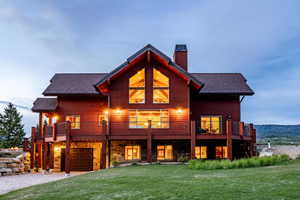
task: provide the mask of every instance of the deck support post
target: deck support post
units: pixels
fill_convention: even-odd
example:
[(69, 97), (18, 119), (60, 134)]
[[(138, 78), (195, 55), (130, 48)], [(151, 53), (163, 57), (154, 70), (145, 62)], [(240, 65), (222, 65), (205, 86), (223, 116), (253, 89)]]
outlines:
[(65, 129), (66, 135), (66, 140), (65, 157), (65, 173), (67, 177), (70, 173), (70, 153), (71, 149), (70, 132), (71, 126), (70, 122), (67, 122), (66, 131)]
[(244, 135), (244, 122), (239, 122), (239, 134), (242, 138)]
[(196, 137), (196, 124), (194, 120), (192, 121), (191, 122), (191, 159), (195, 159), (196, 158), (195, 153)]
[(104, 140), (102, 143), (101, 153), (100, 160), (101, 158), (100, 163), (100, 169), (105, 169), (106, 167), (106, 160), (107, 144), (107, 140)]
[(147, 138), (147, 162), (152, 163), (152, 140), (151, 125), (151, 120), (149, 120), (148, 123)]
[(42, 168), (44, 171), (47, 170), (48, 166), (49, 166), (48, 163), (48, 143), (44, 142), (43, 141), (42, 148), (43, 146), (42, 151), (42, 158), (43, 156)]
[(256, 156), (256, 145), (255, 147), (256, 143), (256, 130), (254, 128), (253, 124), (249, 124), (250, 128), (250, 134), (251, 138), (250, 147), (250, 154), (251, 158), (252, 156)]
[(35, 150), (36, 146), (35, 142), (36, 132), (36, 128), (34, 127), (32, 127), (31, 134), (31, 148), (30, 163), (30, 168), (32, 169), (34, 168), (35, 158)]
[(232, 147), (232, 130), (233, 124), (231, 119), (230, 119), (226, 121), (226, 125), (227, 137), (227, 150), (228, 158), (229, 160), (233, 160)]

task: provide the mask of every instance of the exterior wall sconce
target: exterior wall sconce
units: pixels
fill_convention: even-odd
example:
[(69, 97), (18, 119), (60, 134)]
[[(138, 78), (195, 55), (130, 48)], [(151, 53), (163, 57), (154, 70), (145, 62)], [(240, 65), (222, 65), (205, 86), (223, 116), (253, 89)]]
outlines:
[(176, 110), (177, 115), (178, 114), (182, 114), (183, 113), (183, 109), (179, 108)]
[(123, 111), (119, 108), (118, 108), (114, 111), (118, 114), (121, 114), (122, 112)]

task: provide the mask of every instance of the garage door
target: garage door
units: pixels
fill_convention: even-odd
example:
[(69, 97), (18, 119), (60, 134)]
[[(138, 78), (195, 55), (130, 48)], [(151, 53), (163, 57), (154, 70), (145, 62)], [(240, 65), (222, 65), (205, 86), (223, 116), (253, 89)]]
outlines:
[[(92, 171), (93, 169), (93, 149), (91, 148), (72, 148), (70, 152), (71, 161), (70, 164), (70, 170), (73, 171)], [(65, 149), (62, 149), (61, 154), (61, 171), (65, 171)]]

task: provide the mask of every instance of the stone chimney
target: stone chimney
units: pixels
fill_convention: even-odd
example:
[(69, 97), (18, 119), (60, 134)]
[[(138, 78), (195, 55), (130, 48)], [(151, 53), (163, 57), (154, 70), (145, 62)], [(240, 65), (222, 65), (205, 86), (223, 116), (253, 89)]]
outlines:
[(176, 64), (177, 64), (183, 68), (184, 70), (188, 71), (188, 55), (187, 48), (186, 44), (176, 44), (174, 53), (173, 58)]

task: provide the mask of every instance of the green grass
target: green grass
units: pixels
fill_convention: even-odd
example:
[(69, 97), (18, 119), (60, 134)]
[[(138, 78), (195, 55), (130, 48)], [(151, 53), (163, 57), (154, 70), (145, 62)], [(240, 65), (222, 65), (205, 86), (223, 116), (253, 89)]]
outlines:
[(194, 169), (200, 170), (201, 169), (213, 170), (220, 169), (224, 169), (245, 168), (257, 167), (266, 166), (270, 166), (274, 165), (283, 164), (289, 161), (289, 156), (287, 155), (273, 155), (275, 156), (265, 157), (258, 157), (246, 158), (232, 161), (226, 160), (190, 160), (189, 163), (189, 168)]
[(239, 169), (201, 170), (191, 170), (185, 165), (170, 166), (164, 165), (140, 166), (134, 166), (104, 170), (54, 182), (35, 186), (11, 192), (5, 195), (0, 196), (0, 200), (24, 200), (28, 199), (33, 200), (37, 199), (50, 200), (64, 199), (69, 200), (87, 199), (100, 200), (117, 199), (140, 200), (144, 199), (151, 200), (164, 200), (168, 199), (193, 200), (193, 199), (218, 200), (252, 199), (259, 200), (279, 200), (300, 199), (300, 160), (294, 160), (282, 165), (263, 167)]

